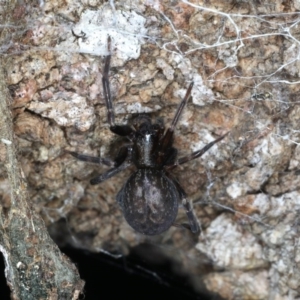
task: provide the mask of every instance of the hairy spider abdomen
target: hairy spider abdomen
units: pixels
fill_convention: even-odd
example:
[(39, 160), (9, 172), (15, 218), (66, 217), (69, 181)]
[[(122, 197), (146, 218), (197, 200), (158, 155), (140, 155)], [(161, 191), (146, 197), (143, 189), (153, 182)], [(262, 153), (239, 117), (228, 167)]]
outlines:
[(138, 169), (128, 180), (120, 191), (117, 196), (117, 200), (121, 207), (125, 218), (129, 225), (137, 231), (146, 235), (157, 235), (167, 230), (174, 222), (176, 218), (178, 210), (179, 195), (173, 181), (169, 178), (163, 170), (149, 169)]

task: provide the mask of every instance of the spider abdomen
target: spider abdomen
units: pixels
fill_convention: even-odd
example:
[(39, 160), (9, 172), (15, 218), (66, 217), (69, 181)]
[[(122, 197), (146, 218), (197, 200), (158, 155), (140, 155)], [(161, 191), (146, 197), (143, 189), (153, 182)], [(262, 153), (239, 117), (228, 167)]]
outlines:
[(120, 191), (117, 196), (117, 200), (121, 207), (125, 218), (129, 225), (137, 231), (147, 235), (154, 235), (159, 234), (167, 230), (174, 222), (177, 217), (179, 196), (175, 185), (171, 179), (167, 177), (163, 170), (149, 169), (138, 169), (128, 180)]

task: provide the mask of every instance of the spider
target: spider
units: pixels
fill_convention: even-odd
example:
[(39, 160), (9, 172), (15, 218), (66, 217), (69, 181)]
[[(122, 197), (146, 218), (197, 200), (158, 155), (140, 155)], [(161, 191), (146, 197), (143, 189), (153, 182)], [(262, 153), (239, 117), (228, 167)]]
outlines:
[[(150, 117), (146, 115), (140, 115), (134, 120), (132, 125), (117, 125), (115, 122), (115, 117), (111, 95), (109, 81), (109, 74), (111, 55), (110, 53), (105, 60), (102, 81), (105, 101), (107, 109), (107, 118), (110, 130), (115, 134), (126, 138), (128, 142), (126, 146), (121, 147), (118, 154), (114, 160), (109, 159), (89, 156), (70, 151), (66, 151), (76, 158), (82, 161), (100, 164), (104, 164), (111, 167), (108, 171), (90, 180), (91, 185), (98, 184), (112, 177), (134, 163), (136, 170), (127, 180), (117, 195), (116, 199), (128, 224), (136, 231), (145, 235), (158, 235), (168, 230), (172, 225), (176, 226), (175, 221), (178, 211), (179, 202), (181, 201), (189, 221), (189, 229), (194, 233), (199, 233), (200, 229), (198, 221), (193, 211), (192, 205), (183, 189), (177, 181), (169, 172), (178, 166), (201, 156), (215, 144), (223, 139), (228, 133), (211, 142), (201, 149), (192, 153), (186, 157), (177, 158), (177, 149), (173, 147), (174, 133), (175, 128), (186, 104), (190, 98), (193, 82), (189, 85), (186, 93), (177, 110), (170, 126), (165, 130), (164, 126), (162, 122), (152, 123)], [(110, 39), (108, 45), (110, 52)]]

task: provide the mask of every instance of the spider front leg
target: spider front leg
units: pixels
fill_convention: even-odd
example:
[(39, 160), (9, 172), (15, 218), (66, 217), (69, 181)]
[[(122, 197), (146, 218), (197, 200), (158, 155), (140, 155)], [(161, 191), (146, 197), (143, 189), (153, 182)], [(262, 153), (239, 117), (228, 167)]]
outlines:
[[(132, 128), (130, 126), (126, 125), (116, 125), (115, 122), (115, 118), (112, 100), (111, 95), (109, 80), (109, 72), (110, 66), (111, 54), (110, 54), (106, 57), (105, 61), (102, 79), (103, 89), (105, 101), (107, 109), (107, 118), (109, 125), (111, 131), (116, 134), (122, 136), (127, 136), (134, 132)], [(111, 40), (109, 36), (108, 41), (108, 48), (109, 54), (111, 51)]]
[(158, 158), (157, 160), (158, 164), (163, 164), (165, 159), (165, 155), (171, 150), (173, 142), (174, 132), (176, 126), (185, 106), (190, 98), (191, 93), (193, 85), (193, 81), (189, 86), (186, 93), (184, 98), (181, 102), (176, 112), (170, 127), (167, 129), (165, 133), (161, 139), (159, 143), (158, 150)]

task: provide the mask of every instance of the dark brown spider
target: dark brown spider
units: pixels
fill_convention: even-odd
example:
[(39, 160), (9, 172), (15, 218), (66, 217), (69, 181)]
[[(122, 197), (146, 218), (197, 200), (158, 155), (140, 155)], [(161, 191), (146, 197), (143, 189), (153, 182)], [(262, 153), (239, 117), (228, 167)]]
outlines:
[(181, 201), (185, 209), (189, 222), (189, 229), (194, 233), (199, 233), (199, 227), (198, 221), (193, 211), (192, 206), (180, 184), (172, 176), (169, 171), (182, 164), (201, 156), (215, 144), (223, 139), (227, 133), (208, 144), (200, 150), (194, 152), (187, 156), (181, 158), (177, 158), (177, 149), (173, 147), (174, 134), (174, 130), (181, 114), (190, 96), (193, 85), (193, 82), (189, 86), (185, 96), (178, 108), (170, 127), (166, 131), (162, 123), (151, 124), (151, 119), (147, 116), (141, 115), (136, 118), (132, 126), (128, 125), (119, 125), (115, 124), (115, 118), (111, 96), (109, 82), (109, 72), (111, 55), (108, 55), (105, 60), (102, 82), (107, 111), (107, 118), (111, 132), (126, 138), (130, 143), (121, 148), (117, 156), (113, 161), (109, 159), (88, 156), (68, 151), (73, 156), (82, 161), (104, 164), (113, 167), (103, 174), (91, 179), (90, 183), (93, 185), (100, 183), (110, 178), (133, 164), (138, 168), (129, 178), (119, 192), (117, 196), (117, 200), (123, 212), (125, 219), (132, 228), (141, 233), (147, 235), (157, 235), (167, 230), (173, 225), (177, 215), (179, 202)]

